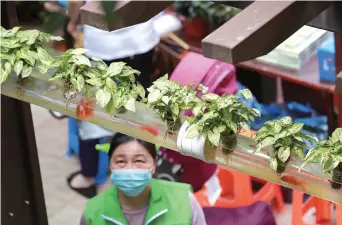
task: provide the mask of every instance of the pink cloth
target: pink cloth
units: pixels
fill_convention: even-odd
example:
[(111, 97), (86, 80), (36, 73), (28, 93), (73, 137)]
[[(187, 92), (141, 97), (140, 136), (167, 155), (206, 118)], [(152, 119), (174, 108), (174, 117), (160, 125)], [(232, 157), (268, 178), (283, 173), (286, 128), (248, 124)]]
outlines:
[(210, 89), (208, 89), (208, 93), (215, 93), (219, 95), (226, 94), (231, 94), (237, 91), (236, 72), (234, 65), (226, 63), (216, 60), (207, 58), (202, 55), (198, 53), (192, 52), (188, 52), (180, 62), (174, 70), (170, 78), (170, 80), (178, 82), (184, 85), (189, 84), (202, 84)]

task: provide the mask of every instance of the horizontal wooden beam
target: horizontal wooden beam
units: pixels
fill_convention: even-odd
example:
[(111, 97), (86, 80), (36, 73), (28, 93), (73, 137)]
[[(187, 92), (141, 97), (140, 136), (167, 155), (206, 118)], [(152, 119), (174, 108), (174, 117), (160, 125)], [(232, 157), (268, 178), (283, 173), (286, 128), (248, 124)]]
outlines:
[[(336, 2), (320, 14), (307, 24), (307, 25), (318, 28), (334, 32), (341, 33), (342, 35), (342, 14), (340, 13), (342, 10), (342, 2), (340, 1), (336, 1)], [(220, 3), (237, 8), (242, 9), (244, 9), (254, 2), (252, 1), (218, 1), (216, 2)]]
[(114, 18), (113, 23), (108, 23), (105, 16), (105, 13), (102, 7), (101, 1), (88, 1), (81, 9), (81, 17), (82, 23), (107, 31), (111, 31), (122, 28), (145, 22), (147, 21), (169, 6), (174, 1), (118, 1), (113, 10), (113, 14)]
[(342, 16), (341, 11), (342, 13), (342, 2), (338, 1), (340, 2), (336, 2), (324, 11), (311, 21), (308, 25), (311, 26), (326, 30), (342, 34)]
[[(81, 10), (81, 14), (83, 23), (105, 30), (109, 31), (125, 27), (129, 24), (132, 25), (146, 21), (173, 3), (173, 1), (165, 2), (167, 1), (118, 1), (117, 5), (113, 11), (118, 13), (118, 20), (112, 25), (108, 26), (104, 16), (104, 13), (100, 2), (88, 2)], [(342, 15), (339, 13), (342, 9), (342, 2), (333, 2), (335, 3), (325, 10), (312, 20), (307, 25), (334, 32), (342, 33)], [(241, 9), (244, 9), (252, 4), (255, 1), (213, 1), (219, 3)], [(141, 13), (140, 12), (146, 9), (149, 9)], [(120, 9), (124, 12), (119, 13)], [(125, 18), (121, 17), (125, 14)], [(139, 9), (137, 14), (137, 8)]]
[(258, 1), (254, 2), (222, 26), (207, 36), (202, 42), (203, 54), (207, 57), (212, 58), (231, 63), (237, 63), (253, 59), (266, 54), (272, 50), (304, 25), (310, 21), (331, 5), (331, 2), (314, 2), (292, 1)]

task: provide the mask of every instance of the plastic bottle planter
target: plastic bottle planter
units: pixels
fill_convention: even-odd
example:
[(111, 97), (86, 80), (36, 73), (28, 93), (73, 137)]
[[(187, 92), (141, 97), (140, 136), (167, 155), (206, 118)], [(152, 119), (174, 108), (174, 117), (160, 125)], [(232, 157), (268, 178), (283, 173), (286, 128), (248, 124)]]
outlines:
[(293, 156), (293, 154), (291, 154), (285, 162), (283, 162), (279, 159), (278, 154), (278, 149), (275, 149), (275, 158), (277, 161), (277, 166), (278, 164), (276, 171), (279, 174), (283, 173), (284, 171), (285, 173), (285, 170), (288, 164)]
[(223, 153), (228, 154), (233, 152), (237, 146), (237, 134), (226, 134), (222, 133), (221, 135), (222, 141), (222, 145), (223, 145), (222, 149)]
[(182, 125), (179, 131), (177, 138), (177, 146), (179, 150), (180, 153), (187, 156), (191, 156), (198, 159), (205, 161), (208, 161), (205, 157), (204, 153), (206, 138), (203, 136), (199, 136), (193, 139), (187, 138), (188, 132), (187, 128), (188, 128), (190, 124), (189, 123), (188, 121), (185, 121)]
[(330, 181), (331, 185), (332, 188), (335, 189), (341, 189), (342, 185), (342, 163), (338, 163), (340, 164), (332, 171), (332, 181)]
[(127, 109), (123, 107), (119, 107), (121, 108), (117, 109), (116, 114), (124, 114), (127, 110)]
[[(179, 150), (180, 153), (184, 155), (189, 156), (205, 161), (209, 163), (215, 163), (216, 154), (217, 148), (210, 143), (208, 139), (203, 136), (199, 136), (193, 139), (187, 138), (188, 132), (187, 128), (188, 128), (190, 124), (186, 120), (182, 125), (179, 131), (177, 138), (177, 146)], [(230, 149), (235, 149), (237, 142), (235, 138), (234, 138), (232, 143), (228, 144)]]
[(168, 130), (168, 134), (172, 135), (176, 133), (177, 131), (178, 130), (179, 130), (181, 126), (181, 122), (179, 121), (181, 121), (179, 117), (178, 118), (175, 122), (172, 117), (173, 116), (167, 116), (166, 119), (167, 126)]

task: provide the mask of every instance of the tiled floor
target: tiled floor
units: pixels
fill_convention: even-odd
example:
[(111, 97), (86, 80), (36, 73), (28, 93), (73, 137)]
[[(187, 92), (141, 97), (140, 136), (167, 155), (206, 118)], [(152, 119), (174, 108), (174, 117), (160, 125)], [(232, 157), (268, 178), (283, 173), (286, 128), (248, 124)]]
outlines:
[[(67, 120), (57, 120), (52, 117), (47, 110), (36, 106), (31, 106), (32, 111), (39, 156), (41, 172), (42, 173), (43, 185), (47, 210), (49, 222), (50, 225), (78, 225), (86, 199), (75, 193), (69, 189), (66, 183), (66, 176), (80, 168), (76, 158), (67, 158), (65, 154), (67, 146)], [(285, 213), (276, 216), (278, 225), (290, 225), (290, 206), (288, 205)], [(106, 188), (109, 184), (108, 183), (100, 188), (102, 190)]]

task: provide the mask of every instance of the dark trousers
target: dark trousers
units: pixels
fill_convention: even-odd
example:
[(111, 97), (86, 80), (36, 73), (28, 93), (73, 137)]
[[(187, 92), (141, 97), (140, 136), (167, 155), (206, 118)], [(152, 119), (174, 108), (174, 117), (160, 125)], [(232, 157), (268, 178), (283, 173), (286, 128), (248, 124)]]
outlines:
[[(95, 145), (99, 143), (99, 139), (83, 140), (79, 139), (79, 149), (80, 153), (79, 155), (81, 167), (81, 174), (86, 177), (94, 177), (97, 175), (98, 169), (99, 152), (95, 149)], [(103, 61), (108, 65), (113, 62), (121, 61), (126, 63), (134, 69), (138, 70), (142, 73), (137, 77), (137, 81), (143, 85), (145, 89), (151, 86), (152, 82), (151, 77), (154, 71), (152, 60), (154, 52), (154, 49), (144, 54), (138, 55), (133, 57), (129, 57), (121, 59), (110, 61)]]
[(75, 48), (74, 47), (74, 45), (75, 41), (73, 37), (67, 30), (67, 26), (70, 20), (68, 17), (66, 17), (64, 23), (63, 32), (64, 30), (64, 39), (67, 49)]
[(88, 177), (95, 177), (97, 173), (98, 167), (99, 154), (98, 153), (95, 149), (95, 145), (99, 143), (99, 140), (97, 139), (83, 140), (79, 139), (79, 147), (80, 153), (79, 151), (79, 156), (81, 167), (81, 172), (83, 176)]
[(152, 48), (152, 50), (146, 53), (125, 58), (109, 61), (103, 61), (108, 65), (113, 62), (124, 62), (131, 67), (136, 70), (140, 71), (142, 73), (137, 77), (137, 81), (142, 84), (142, 85), (145, 89), (151, 86), (153, 81), (151, 79), (151, 75), (153, 74), (154, 70), (152, 59), (153, 59), (154, 51)]

